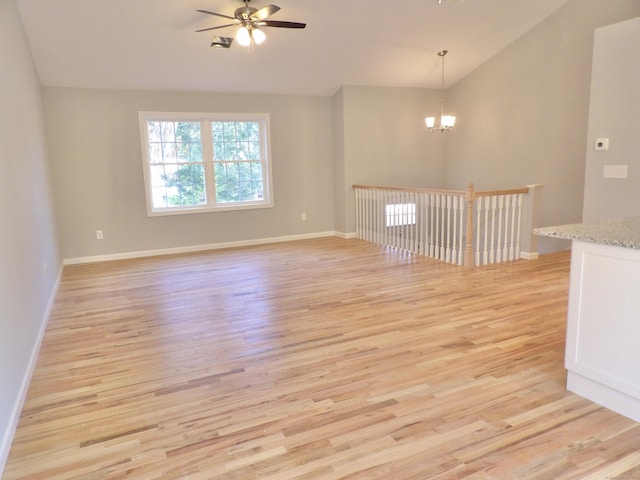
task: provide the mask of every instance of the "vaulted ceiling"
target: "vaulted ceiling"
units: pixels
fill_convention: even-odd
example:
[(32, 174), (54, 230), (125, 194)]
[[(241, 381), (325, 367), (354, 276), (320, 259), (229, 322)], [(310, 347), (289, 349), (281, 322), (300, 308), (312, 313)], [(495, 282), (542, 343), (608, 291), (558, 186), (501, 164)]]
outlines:
[(307, 23), (306, 29), (264, 28), (268, 39), (251, 53), (235, 42), (230, 49), (210, 48), (213, 35), (234, 36), (236, 27), (197, 33), (198, 29), (230, 23), (227, 19), (195, 12), (202, 9), (230, 15), (244, 3), (239, 0), (17, 0), (18, 5), (41, 81), (44, 85), (101, 88), (184, 90), (311, 95), (331, 95), (342, 85), (354, 85), (440, 88), (441, 64), (437, 52), (446, 48), (446, 82), (448, 87), (472, 71), (569, 0), (441, 0), (395, 0), (253, 0), (250, 5), (259, 8), (273, 2), (282, 8), (269, 19)]

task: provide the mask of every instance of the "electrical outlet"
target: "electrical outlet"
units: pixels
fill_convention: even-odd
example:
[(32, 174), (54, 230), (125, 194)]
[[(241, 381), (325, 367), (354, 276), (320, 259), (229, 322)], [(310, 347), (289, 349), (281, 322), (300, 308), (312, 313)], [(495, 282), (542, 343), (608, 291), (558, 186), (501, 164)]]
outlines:
[(301, 219), (302, 221), (306, 221), (307, 219), (307, 214), (306, 212), (302, 212), (301, 215)]
[(605, 151), (609, 150), (609, 139), (607, 138), (597, 138), (595, 146), (595, 150), (601, 151)]
[(96, 237), (98, 240), (102, 240), (103, 238), (103, 231), (101, 230), (96, 230)]

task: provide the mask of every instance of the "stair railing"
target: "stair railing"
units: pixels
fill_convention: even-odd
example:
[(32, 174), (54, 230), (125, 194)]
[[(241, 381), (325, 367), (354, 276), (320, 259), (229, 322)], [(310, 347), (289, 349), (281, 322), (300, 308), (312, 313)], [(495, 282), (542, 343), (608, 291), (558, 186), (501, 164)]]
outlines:
[(524, 239), (528, 250), (538, 248), (531, 233), (536, 217), (536, 191), (542, 186), (534, 185), (515, 189), (475, 192), (472, 182), (466, 190), (451, 190), (354, 185), (356, 204), (356, 237), (401, 250), (423, 255), (457, 265), (476, 266), (515, 260), (519, 258), (535, 258), (538, 252), (523, 251), (522, 245)]

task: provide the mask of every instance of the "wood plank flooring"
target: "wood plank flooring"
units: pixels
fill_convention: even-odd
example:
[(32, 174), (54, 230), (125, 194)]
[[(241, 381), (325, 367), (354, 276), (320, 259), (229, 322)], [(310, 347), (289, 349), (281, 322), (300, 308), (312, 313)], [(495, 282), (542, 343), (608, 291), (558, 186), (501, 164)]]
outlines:
[(329, 238), (227, 250), (66, 267), (3, 479), (271, 479), (469, 479), (640, 479), (640, 425), (567, 391), (563, 363), (569, 265), (569, 252), (546, 255), (537, 260), (468, 269), (400, 253), (361, 241)]

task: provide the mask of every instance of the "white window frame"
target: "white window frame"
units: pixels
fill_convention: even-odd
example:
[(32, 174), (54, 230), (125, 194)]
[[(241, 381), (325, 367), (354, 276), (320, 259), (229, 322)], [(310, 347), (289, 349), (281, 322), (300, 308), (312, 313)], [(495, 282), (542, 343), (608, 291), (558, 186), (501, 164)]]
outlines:
[[(148, 216), (171, 215), (267, 208), (273, 208), (272, 167), (270, 145), (270, 118), (268, 113), (197, 113), (175, 112), (156, 112), (142, 111), (138, 113), (141, 144), (147, 213)], [(201, 137), (204, 167), (207, 203), (202, 205), (188, 206), (154, 207), (151, 180), (151, 163), (149, 153), (148, 122), (165, 121), (171, 122), (180, 121), (201, 123)], [(216, 203), (215, 178), (213, 155), (213, 143), (211, 131), (211, 122), (258, 122), (260, 130), (260, 142), (263, 184), (263, 199), (249, 201)]]

